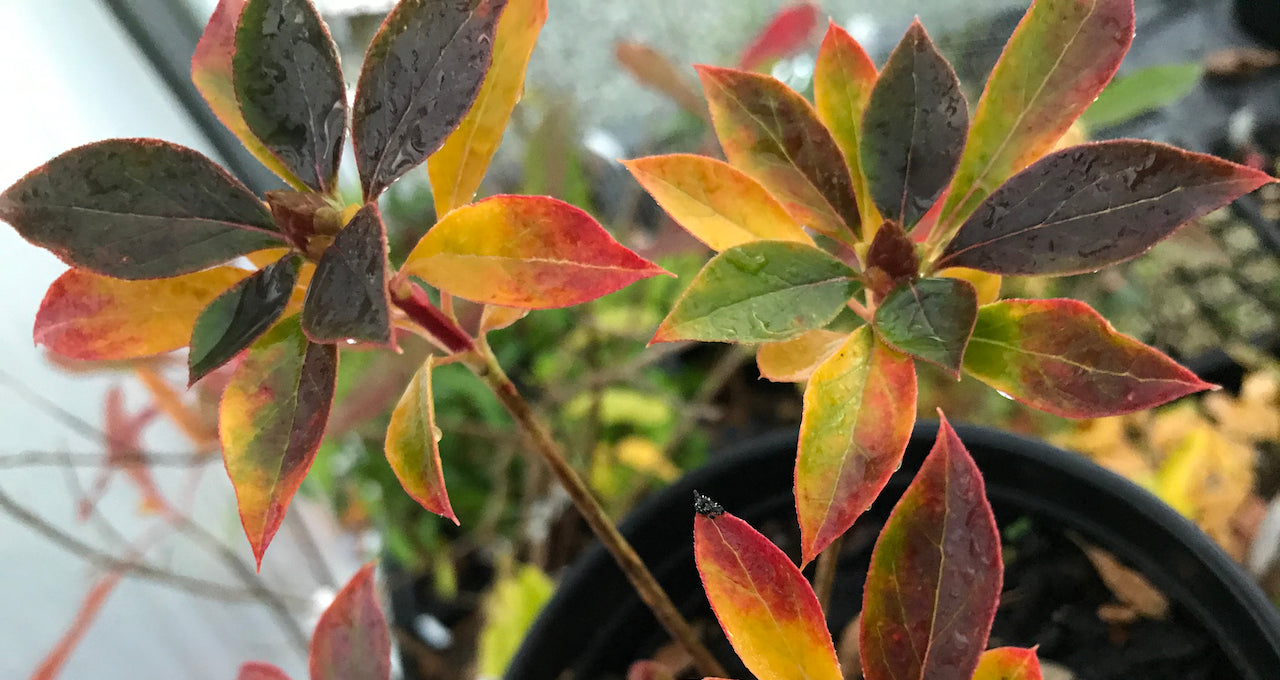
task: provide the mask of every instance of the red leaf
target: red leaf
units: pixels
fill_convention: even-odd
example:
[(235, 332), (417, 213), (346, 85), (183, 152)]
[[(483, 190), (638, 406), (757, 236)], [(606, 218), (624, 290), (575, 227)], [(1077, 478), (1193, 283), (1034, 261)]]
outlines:
[(53, 680), (59, 676), (63, 667), (90, 627), (108, 598), (120, 581), (124, 574), (119, 570), (113, 570), (100, 578), (93, 586), (85, 597), (70, 627), (33, 673), (30, 680)]
[(121, 469), (134, 483), (143, 499), (143, 511), (158, 512), (167, 508), (168, 504), (156, 484), (147, 465), (141, 442), (142, 433), (158, 413), (154, 406), (149, 406), (132, 415), (126, 413), (123, 394), (119, 387), (113, 387), (107, 392), (104, 403), (103, 428), (107, 449), (106, 458), (107, 466), (102, 469), (79, 506), (77, 518), (83, 521), (90, 516), (97, 501), (104, 492), (114, 470)]
[(290, 680), (287, 674), (275, 666), (267, 663), (254, 661), (245, 663), (240, 667), (236, 680)]
[(309, 662), (311, 680), (387, 680), (390, 676), (390, 636), (386, 619), (378, 603), (374, 580), (374, 563), (364, 566), (338, 594), (317, 624), (312, 641)]
[(706, 594), (730, 642), (748, 669), (760, 679), (805, 678), (809, 680), (839, 680), (842, 676), (820, 604), (801, 572), (781, 550), (747, 524), (704, 497), (699, 496), (694, 526), (695, 556)]
[(778, 11), (772, 19), (753, 39), (743, 51), (738, 68), (750, 71), (766, 65), (770, 62), (786, 57), (804, 48), (809, 42), (818, 24), (820, 9), (816, 3), (806, 2)]
[(1177, 398), (1213, 387), (1157, 350), (1118, 332), (1087, 304), (1073, 300), (1026, 300), (1008, 299), (981, 308), (964, 359), (964, 371), (1017, 400), (1044, 411), (1069, 418), (1093, 418), (1134, 412), (1157, 406)]
[(942, 416), (937, 441), (910, 486), (894, 508), (875, 545), (866, 583), (860, 633), (860, 648), (866, 680), (922, 680), (970, 678), (985, 647), (1001, 591), (1002, 571), (999, 535), (979, 471), (949, 423)]

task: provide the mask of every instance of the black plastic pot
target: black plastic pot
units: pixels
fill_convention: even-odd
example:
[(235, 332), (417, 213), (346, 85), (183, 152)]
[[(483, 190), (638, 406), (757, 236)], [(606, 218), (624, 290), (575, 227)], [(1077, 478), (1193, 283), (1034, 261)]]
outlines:
[[(1056, 524), (1111, 553), (1141, 573), (1170, 599), (1174, 613), (1203, 631), (1231, 668), (1221, 676), (1249, 680), (1272, 680), (1280, 676), (1280, 615), (1257, 586), (1204, 534), (1149, 493), (1081, 457), (1029, 439), (981, 428), (957, 428), (982, 472), (998, 520), (1028, 516)], [(692, 551), (692, 494), (696, 488), (772, 537), (780, 525), (795, 525), (792, 486), (796, 433), (792, 431), (754, 440), (685, 477), (637, 509), (622, 526), (625, 533), (686, 616), (709, 618), (709, 610), (696, 573)], [(530, 632), (507, 673), (508, 680), (544, 680), (624, 677), (629, 663), (652, 652), (667, 639), (600, 546), (596, 544), (570, 568), (556, 594)], [(937, 424), (918, 424), (902, 465), (864, 520), (882, 523), (932, 445)], [(852, 616), (858, 598), (841, 593), (838, 581), (829, 622)], [(849, 534), (875, 535), (861, 520)], [(736, 663), (728, 650), (723, 650), (732, 673)], [(737, 677), (748, 677), (739, 665)], [(843, 599), (844, 613), (835, 611)], [(849, 560), (842, 556), (841, 572)]]

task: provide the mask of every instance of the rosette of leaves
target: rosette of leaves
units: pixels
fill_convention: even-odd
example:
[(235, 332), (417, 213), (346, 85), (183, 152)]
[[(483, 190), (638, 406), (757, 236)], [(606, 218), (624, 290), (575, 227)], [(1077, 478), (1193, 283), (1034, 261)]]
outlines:
[[(258, 196), (197, 151), (152, 139), (111, 139), (68, 151), (27, 175), (0, 196), (0, 219), (74, 267), (52, 284), (36, 319), (34, 340), (75, 359), (129, 359), (188, 347), (191, 383), (224, 366), (234, 371), (220, 406), (220, 436), (227, 470), (235, 488), (242, 522), (259, 564), (322, 440), (334, 392), (340, 345), (394, 348), (405, 331), (426, 336), (448, 360), (474, 355), (485, 331), (511, 323), (531, 309), (570, 306), (664, 271), (620, 245), (587, 213), (550, 197), (498, 196), (471, 203), (521, 91), (527, 62), (547, 13), (546, 0), (403, 0), (394, 7), (367, 49), (350, 108), (334, 42), (311, 0), (220, 0), (194, 53), (191, 75), (210, 106), (251, 152), (291, 187)], [(429, 360), (409, 386), (394, 414), (387, 440), (387, 458), (406, 490), (426, 508), (455, 520), (440, 471)], [(426, 162), (439, 218), (397, 271), (388, 262), (385, 228), (376, 202), (391, 183)], [(442, 302), (454, 295), (486, 305), (481, 328), (469, 333), (413, 279), (438, 289)], [(343, 205), (336, 179), (349, 129), (362, 192), (359, 205)]]
[(628, 168), (675, 221), (719, 253), (705, 265), (658, 329), (653, 341), (691, 340), (757, 343), (761, 374), (776, 381), (807, 381), (796, 468), (796, 500), (805, 563), (846, 530), (878, 494), (903, 455), (916, 412), (916, 362), (932, 363), (958, 378), (965, 372), (1018, 401), (1057, 415), (1081, 419), (1139, 411), (1209, 387), (1161, 353), (1117, 332), (1089, 306), (1073, 300), (999, 300), (1001, 276), (1064, 275), (1091, 271), (1135, 257), (1185, 223), (1275, 179), (1226, 161), (1147, 141), (1121, 140), (1055, 149), (1061, 137), (1109, 82), (1131, 43), (1135, 20), (1132, 0), (1035, 0), (1005, 48), (971, 117), (954, 71), (916, 21), (878, 71), (858, 42), (832, 23), (821, 45), (814, 70), (814, 105), (770, 76), (702, 65), (698, 68), (714, 127), (728, 162), (694, 155), (657, 156), (628, 161)]
[[(943, 418), (934, 447), (890, 515), (875, 544), (863, 592), (863, 606), (858, 628), (862, 676), (868, 680), (943, 678), (982, 680), (1039, 680), (1042, 676), (1035, 650), (1009, 647), (986, 649), (1002, 586), (1003, 572), (999, 535), (980, 473), (960, 439)], [(833, 680), (860, 675), (855, 671), (842, 672), (820, 602), (799, 568), (767, 538), (708, 499), (699, 496), (694, 527), (695, 557), (706, 595), (728, 639), (748, 670), (759, 680)]]

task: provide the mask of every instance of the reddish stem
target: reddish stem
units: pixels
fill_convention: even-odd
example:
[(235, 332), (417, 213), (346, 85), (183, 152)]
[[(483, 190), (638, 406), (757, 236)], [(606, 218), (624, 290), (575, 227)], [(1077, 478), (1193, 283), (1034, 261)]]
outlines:
[(474, 340), (452, 320), (431, 302), (425, 291), (418, 284), (408, 283), (407, 285), (393, 288), (391, 295), (392, 301), (414, 321), (439, 341), (447, 349), (453, 353), (469, 352), (475, 348)]

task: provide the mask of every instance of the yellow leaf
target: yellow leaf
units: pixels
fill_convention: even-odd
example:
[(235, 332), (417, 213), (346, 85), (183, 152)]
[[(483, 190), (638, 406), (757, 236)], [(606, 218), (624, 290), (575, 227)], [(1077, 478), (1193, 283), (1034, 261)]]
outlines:
[(994, 303), (1000, 299), (1002, 280), (1000, 275), (962, 267), (950, 267), (937, 272), (937, 276), (966, 280), (976, 288), (978, 302), (979, 306)]
[(502, 676), (532, 623), (553, 592), (554, 585), (550, 578), (534, 565), (522, 565), (515, 569), (506, 568), (485, 599), (484, 610), (485, 622), (479, 636), (478, 664), (480, 677), (498, 678)]
[(632, 436), (624, 438), (616, 444), (615, 449), (618, 462), (663, 481), (670, 482), (679, 477), (680, 471), (665, 455), (662, 449), (646, 438)]
[(761, 376), (775, 382), (802, 382), (807, 380), (816, 368), (839, 348), (849, 335), (821, 329), (807, 332), (791, 340), (761, 344), (757, 352), (757, 363)]

